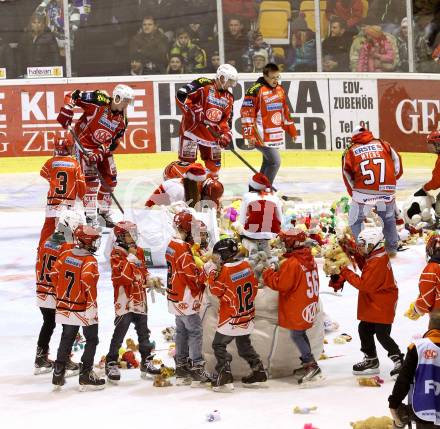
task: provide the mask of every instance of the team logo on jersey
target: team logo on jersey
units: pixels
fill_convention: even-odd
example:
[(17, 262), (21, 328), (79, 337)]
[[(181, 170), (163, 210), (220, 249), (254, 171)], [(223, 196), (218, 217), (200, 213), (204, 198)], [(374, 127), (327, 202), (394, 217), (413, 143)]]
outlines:
[(199, 311), (201, 307), (201, 303), (197, 300), (195, 301), (194, 302), (192, 308), (195, 311)]
[(102, 115), (98, 122), (105, 127), (109, 129), (114, 132), (117, 128), (119, 124), (119, 122), (117, 121), (113, 121), (109, 120), (106, 116)]
[(174, 255), (175, 251), (176, 250), (170, 247), (167, 247), (166, 252), (166, 254), (171, 256)]
[(105, 143), (106, 142), (112, 138), (112, 134), (109, 131), (101, 129), (97, 129), (94, 133), (93, 135), (95, 139), (96, 140), (101, 143)]
[(268, 97), (263, 97), (263, 98), (265, 102), (266, 103), (270, 103), (274, 101), (279, 100), (279, 97), (276, 93), (275, 95)]
[(245, 268), (245, 269), (231, 275), (231, 280), (234, 282), (238, 281), (250, 275), (250, 270), (249, 268)]
[(222, 111), (216, 108), (211, 108), (206, 111), (206, 116), (209, 121), (214, 122), (220, 122), (220, 121), (222, 117)]
[(219, 107), (224, 108), (226, 107), (228, 103), (226, 99), (223, 98), (219, 99), (214, 96), (216, 95), (209, 95), (207, 98), (208, 103), (212, 104)]
[(313, 323), (316, 317), (318, 309), (318, 303), (316, 302), (312, 302), (312, 303), (305, 307), (302, 312), (302, 316), (304, 320), (308, 323)]
[(272, 115), (271, 120), (273, 124), (278, 126), (281, 125), (282, 119), (281, 112), (277, 112)]
[(431, 360), (436, 358), (438, 354), (439, 353), (435, 350), (429, 349), (424, 351), (424, 358), (428, 360)]
[(383, 150), (382, 146), (379, 144), (368, 144), (357, 147), (353, 151), (354, 155), (357, 156), (367, 153), (372, 152), (382, 152)]
[(54, 250), (58, 250), (60, 248), (60, 244), (55, 243), (50, 241), (47, 241), (44, 246), (44, 248), (52, 249)]
[(82, 260), (71, 257), (67, 257), (65, 260), (65, 263), (69, 265), (71, 265), (77, 267), (81, 267), (81, 266), (83, 262)]
[(188, 304), (183, 302), (180, 302), (177, 307), (181, 310), (187, 310), (188, 308)]
[(242, 107), (254, 107), (254, 103), (252, 99), (248, 98), (250, 99), (245, 99), (242, 104)]
[(281, 110), (282, 108), (282, 103), (271, 103), (266, 106), (267, 111)]
[(63, 167), (74, 167), (74, 163), (73, 162), (63, 161), (56, 161), (52, 162), (52, 168)]

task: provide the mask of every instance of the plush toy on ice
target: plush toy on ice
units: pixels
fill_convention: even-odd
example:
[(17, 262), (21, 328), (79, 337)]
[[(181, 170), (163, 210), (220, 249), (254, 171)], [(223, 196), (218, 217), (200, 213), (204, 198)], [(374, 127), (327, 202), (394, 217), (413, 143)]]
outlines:
[(403, 205), (402, 210), (404, 219), (406, 223), (413, 226), (418, 226), (422, 221), (428, 225), (432, 225), (434, 222), (434, 214), (433, 205), (435, 201), (433, 197), (429, 195), (424, 196), (413, 196)]
[(364, 420), (350, 423), (353, 429), (393, 429), (393, 420), (389, 417), (384, 416), (380, 417), (370, 417)]
[(339, 274), (342, 267), (346, 267), (350, 264), (350, 260), (342, 248), (338, 243), (331, 243), (324, 246), (322, 250), (322, 254), (324, 258), (324, 262), (323, 269), (326, 275), (332, 275)]

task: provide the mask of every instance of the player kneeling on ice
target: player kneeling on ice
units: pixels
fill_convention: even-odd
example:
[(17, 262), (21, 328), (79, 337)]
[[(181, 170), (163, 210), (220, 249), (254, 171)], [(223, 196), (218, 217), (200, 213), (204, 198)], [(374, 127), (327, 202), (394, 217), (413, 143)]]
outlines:
[(178, 236), (169, 242), (166, 252), (166, 258), (168, 270), (167, 277), (167, 295), (169, 312), (175, 315), (176, 323), (176, 334), (175, 338), (176, 348), (175, 358), (176, 364), (176, 385), (187, 385), (194, 383), (205, 383), (211, 381), (211, 377), (205, 370), (205, 362), (202, 355), (203, 328), (199, 312), (200, 312), (204, 289), (202, 273), (197, 267), (191, 248), (194, 243), (194, 236), (198, 235), (202, 223), (194, 218), (189, 211), (181, 211), (174, 216), (174, 224)]
[(98, 264), (94, 255), (99, 247), (101, 235), (95, 228), (81, 224), (74, 232), (74, 239), (75, 247), (64, 252), (59, 257), (53, 268), (51, 277), (56, 293), (56, 322), (63, 324), (63, 330), (54, 367), (52, 383), (57, 389), (65, 384), (65, 371), (72, 347), (80, 327), (81, 327), (86, 341), (83, 354), (81, 358), (79, 381), (80, 391), (104, 389), (106, 380), (99, 378), (93, 370), (94, 358), (98, 341), (97, 283), (99, 278)]
[[(56, 325), (55, 319), (56, 307), (56, 295), (54, 286), (52, 282), (50, 274), (53, 266), (59, 256), (62, 252), (73, 248), (73, 231), (80, 225), (85, 223), (85, 218), (78, 212), (65, 209), (58, 214), (58, 223), (55, 231), (49, 238), (42, 242), (37, 254), (36, 273), (36, 282), (37, 304), (43, 316), (43, 324), (40, 331), (37, 346), (37, 351), (34, 364), (35, 368), (34, 373), (36, 375), (43, 373), (52, 372), (54, 362), (48, 358), (49, 350), (49, 343)], [(79, 365), (71, 361), (70, 356), (66, 363), (66, 376), (77, 375), (79, 370)]]
[(287, 252), (283, 255), (285, 259), (279, 269), (272, 267), (263, 270), (263, 283), (274, 290), (279, 291), (278, 316), (278, 324), (282, 327), (290, 330), (290, 335), (300, 352), (300, 358), (303, 367), (295, 371), (295, 375), (298, 379), (298, 384), (312, 382), (322, 379), (321, 371), (312, 353), (306, 330), (312, 327), (318, 310), (319, 290), (319, 277), (316, 263), (310, 249), (304, 246), (307, 237), (304, 231), (298, 228), (281, 231), (278, 236), (285, 246)]
[(251, 367), (252, 373), (248, 376), (242, 378), (242, 383), (249, 384), (266, 381), (267, 377), (261, 359), (251, 344), (250, 335), (254, 328), (255, 309), (254, 302), (257, 293), (258, 283), (248, 262), (237, 258), (239, 250), (237, 242), (231, 238), (226, 238), (216, 243), (213, 249), (213, 261), (205, 264), (205, 271), (208, 275), (208, 283), (211, 293), (219, 298), (219, 310), (218, 325), (212, 345), (217, 362), (216, 367), (217, 377), (212, 384), (215, 390), (220, 390), (222, 386), (233, 388), (233, 378), (230, 366), (233, 357), (227, 350), (227, 345), (235, 339), (239, 356), (246, 360)]
[(147, 314), (147, 299), (146, 294), (148, 285), (153, 283), (153, 279), (149, 279), (149, 275), (146, 265), (143, 249), (137, 246), (138, 233), (136, 225), (129, 221), (117, 222), (113, 230), (116, 237), (116, 241), (112, 250), (110, 259), (114, 292), (115, 319), (114, 323), (115, 327), (109, 350), (106, 359), (105, 371), (109, 381), (116, 382), (120, 380), (120, 373), (118, 365), (118, 353), (131, 323), (133, 323), (137, 332), (141, 357), (141, 375), (144, 379), (148, 375), (160, 375), (160, 369), (154, 367), (152, 360), (154, 356), (152, 355), (153, 345), (150, 341)]
[(372, 227), (363, 229), (358, 236), (357, 243), (359, 253), (365, 257), (365, 263), (363, 267), (361, 277), (346, 267), (341, 267), (339, 276), (359, 290), (357, 316), (360, 321), (358, 329), (361, 343), (361, 350), (365, 355), (364, 361), (353, 365), (353, 374), (357, 375), (368, 374), (376, 374), (380, 373), (374, 338), (375, 334), (378, 341), (388, 353), (388, 355), (394, 363), (394, 369), (389, 373), (392, 377), (399, 373), (403, 360), (403, 355), (395, 341), (390, 336), (395, 314), (395, 310), (398, 297), (398, 292), (389, 257), (384, 246), (384, 237), (381, 228)]
[(411, 304), (405, 315), (412, 320), (417, 320), (418, 318), (426, 313), (431, 313), (433, 310), (440, 309), (440, 235), (436, 233), (430, 237), (426, 245), (426, 254), (428, 262), (420, 276), (419, 283), (419, 295), (416, 301)]

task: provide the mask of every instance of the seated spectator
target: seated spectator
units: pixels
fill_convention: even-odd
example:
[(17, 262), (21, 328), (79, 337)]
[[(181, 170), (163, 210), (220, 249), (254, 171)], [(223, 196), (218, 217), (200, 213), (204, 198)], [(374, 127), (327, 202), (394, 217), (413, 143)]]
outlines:
[(0, 36), (0, 68), (6, 68), (6, 78), (13, 78), (17, 77), (16, 75), (16, 71), (13, 53), (8, 43)]
[(216, 73), (217, 70), (220, 65), (220, 56), (218, 51), (213, 51), (209, 58), (207, 72), (212, 73)]
[(170, 56), (168, 64), (166, 71), (167, 74), (183, 74), (185, 73), (184, 60), (182, 56), (177, 54), (170, 55)]
[(327, 19), (330, 21), (337, 17), (345, 21), (348, 29), (355, 27), (359, 24), (362, 19), (363, 13), (363, 9), (362, 0), (328, 0), (326, 10)]
[(31, 18), (29, 29), (24, 34), (19, 45), (21, 65), (20, 70), (22, 75), (27, 75), (27, 67), (61, 66), (62, 65), (55, 36), (46, 25), (46, 18), (44, 15), (34, 14)]
[[(46, 23), (51, 32), (55, 35), (58, 45), (59, 51), (61, 56), (65, 56), (65, 36), (64, 23), (63, 0), (43, 0), (37, 8), (35, 13), (40, 14), (44, 14), (46, 17)], [(73, 50), (74, 32), (77, 31), (81, 23), (83, 24), (86, 22), (91, 9), (91, 0), (75, 0), (69, 3), (69, 15), (71, 47)]]
[(143, 75), (144, 73), (143, 68), (144, 70), (142, 59), (140, 56), (133, 56), (130, 62), (130, 75), (135, 76)]
[(350, 62), (350, 70), (355, 73), (357, 69), (357, 65), (359, 61), (359, 54), (361, 46), (363, 45), (366, 39), (365, 34), (365, 30), (367, 26), (372, 25), (378, 25), (377, 20), (370, 17), (365, 17), (359, 25), (359, 29), (358, 33), (354, 35), (350, 50), (349, 58)]
[(157, 74), (165, 72), (167, 64), (167, 56), (169, 48), (169, 43), (167, 37), (158, 30), (155, 20), (152, 16), (147, 16), (143, 18), (141, 31), (130, 40), (129, 51), (130, 57), (137, 57), (142, 59), (143, 69), (143, 74)]
[(359, 54), (359, 58), (356, 71), (361, 72), (387, 72), (394, 71), (399, 60), (397, 49), (393, 47), (393, 44), (391, 40), (395, 36), (383, 32), (380, 26), (368, 26), (364, 29), (365, 41), (360, 48)]
[(324, 71), (330, 72), (331, 71), (337, 72), (350, 71), (349, 66), (349, 54), (353, 38), (353, 34), (347, 31), (345, 21), (340, 18), (334, 18), (330, 26), (330, 36), (325, 39), (322, 43), (322, 56), (327, 59), (323, 64)]
[(234, 65), (239, 71), (243, 71), (243, 63), (242, 58), (244, 54), (248, 47), (248, 38), (244, 32), (244, 27), (243, 22), (241, 18), (237, 16), (229, 17), (227, 28), (224, 35), (224, 42), (225, 52), (230, 60), (234, 61), (235, 65)]
[(287, 71), (316, 71), (316, 44), (315, 33), (309, 29), (305, 20), (304, 16), (301, 12), (293, 22), (292, 25), (291, 46), (288, 48), (286, 56), (286, 63)]
[(193, 44), (189, 36), (187, 29), (182, 28), (177, 30), (176, 35), (176, 41), (172, 47), (170, 51), (170, 56), (176, 54), (182, 56), (184, 60), (184, 66), (187, 73), (195, 73), (204, 71), (206, 68), (206, 55), (205, 51), (195, 44)]
[(256, 50), (253, 52), (252, 61), (252, 68), (250, 72), (258, 73), (262, 73), (265, 65), (268, 63), (268, 55), (266, 50), (264, 49), (259, 49), (261, 50)]
[(406, 2), (401, 0), (369, 0), (368, 16), (380, 23), (383, 30), (384, 31), (394, 35), (398, 31), (402, 20), (406, 15)]
[(397, 67), (397, 71), (408, 72), (409, 68), (408, 63), (408, 21), (407, 17), (404, 17), (401, 22), (400, 29), (396, 36), (397, 47), (399, 54), (399, 62)]
[(273, 53), (271, 45), (265, 42), (262, 33), (258, 30), (257, 30), (251, 34), (250, 40), (250, 44), (248, 50), (244, 54), (242, 60), (244, 66), (243, 71), (250, 72), (256, 67), (253, 63), (253, 59), (254, 53), (258, 51), (265, 50), (267, 54), (267, 60), (265, 64), (269, 63), (267, 62), (273, 63), (274, 61)]

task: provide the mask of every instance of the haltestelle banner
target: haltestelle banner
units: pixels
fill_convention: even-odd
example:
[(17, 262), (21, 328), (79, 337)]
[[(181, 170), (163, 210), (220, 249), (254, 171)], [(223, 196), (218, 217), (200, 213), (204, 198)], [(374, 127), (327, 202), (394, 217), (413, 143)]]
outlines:
[[(386, 79), (358, 78), (354, 76), (347, 78), (292, 78), (283, 80), (282, 84), (288, 96), (289, 104), (298, 132), (298, 138), (295, 143), (286, 135), (286, 148), (296, 150), (315, 149), (342, 150), (349, 144), (353, 128), (361, 123), (372, 130), (373, 134), (388, 141), (399, 151), (426, 152), (425, 137), (433, 128), (437, 128), (440, 109), (440, 99), (434, 95), (440, 93), (440, 82), (434, 80), (410, 79)], [(85, 83), (68, 83), (64, 81), (42, 84), (17, 84), (0, 86), (0, 156), (24, 156), (47, 155), (52, 154), (54, 138), (62, 136), (66, 133), (56, 121), (57, 114), (63, 104), (64, 94), (75, 89), (88, 90), (103, 89), (110, 93), (117, 82), (103, 82), (98, 80)], [(175, 93), (186, 80), (175, 81), (171, 75), (169, 80), (162, 77), (155, 81), (154, 77), (145, 77), (150, 80), (128, 78), (126, 83), (135, 89), (135, 104), (128, 109), (129, 128), (117, 153), (150, 153), (162, 151), (177, 151), (181, 113), (175, 103)], [(233, 123), (234, 145), (241, 149), (247, 149), (242, 139), (239, 113), (244, 94), (256, 79), (242, 79), (234, 89), (235, 98)], [(83, 113), (78, 107), (75, 111), (75, 120)]]
[[(88, 90), (104, 89), (111, 95), (115, 83), (103, 83), (67, 84), (63, 83), (6, 86), (0, 86), (0, 156), (35, 156), (52, 154), (54, 141), (58, 137), (63, 137), (66, 132), (56, 121), (59, 109), (64, 104), (64, 94), (75, 89)], [(152, 82), (140, 81), (127, 83), (135, 90), (135, 101), (133, 106), (129, 106), (127, 113), (129, 124), (127, 131), (117, 153), (156, 152), (155, 119)], [(75, 108), (75, 120), (81, 116), (82, 112), (81, 108)]]

